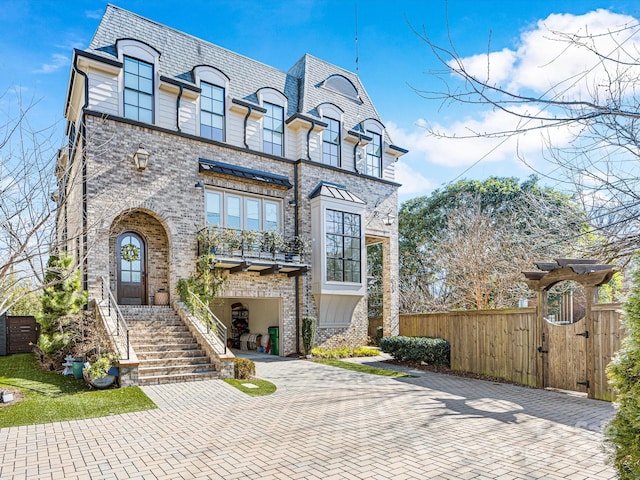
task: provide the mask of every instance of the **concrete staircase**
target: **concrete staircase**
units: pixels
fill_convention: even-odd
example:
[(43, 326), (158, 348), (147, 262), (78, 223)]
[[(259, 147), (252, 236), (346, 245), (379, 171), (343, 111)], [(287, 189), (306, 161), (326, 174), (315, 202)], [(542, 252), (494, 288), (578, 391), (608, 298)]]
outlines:
[(146, 306), (126, 306), (121, 305), (120, 309), (129, 327), (130, 342), (139, 360), (139, 385), (150, 385), (218, 378), (218, 372), (178, 314), (170, 307)]

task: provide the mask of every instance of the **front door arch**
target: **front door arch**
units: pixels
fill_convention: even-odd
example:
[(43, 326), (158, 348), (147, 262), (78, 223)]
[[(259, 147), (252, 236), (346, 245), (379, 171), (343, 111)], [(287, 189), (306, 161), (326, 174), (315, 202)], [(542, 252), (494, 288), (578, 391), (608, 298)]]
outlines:
[(118, 277), (117, 286), (117, 295), (119, 304), (128, 305), (143, 305), (147, 303), (146, 266), (146, 250), (145, 243), (142, 237), (136, 233), (131, 231), (122, 233), (118, 238), (116, 251), (117, 259), (117, 273)]

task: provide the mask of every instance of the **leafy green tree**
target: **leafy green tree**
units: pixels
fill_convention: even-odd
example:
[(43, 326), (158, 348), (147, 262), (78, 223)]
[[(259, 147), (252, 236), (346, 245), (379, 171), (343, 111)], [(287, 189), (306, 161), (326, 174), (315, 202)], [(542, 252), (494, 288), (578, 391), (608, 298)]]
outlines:
[(633, 277), (634, 281), (631, 293), (625, 305), (625, 314), (623, 319), (626, 329), (626, 333), (621, 350), (617, 354), (616, 358), (608, 365), (607, 372), (611, 386), (615, 389), (618, 406), (615, 416), (608, 425), (605, 432), (611, 448), (611, 457), (618, 471), (620, 480), (635, 480), (640, 478), (640, 270), (635, 270)]
[[(587, 224), (583, 211), (567, 196), (551, 188), (540, 186), (537, 177), (532, 176), (522, 182), (512, 177), (491, 177), (483, 181), (473, 180), (461, 180), (434, 191), (431, 195), (414, 198), (404, 203), (399, 211), (399, 234), (401, 311), (414, 311), (456, 308), (479, 308), (477, 302), (459, 296), (469, 279), (482, 265), (497, 255), (502, 262), (517, 263), (520, 270), (520, 260), (526, 260), (554, 258), (578, 247), (578, 242), (557, 242), (571, 234), (586, 230)], [(498, 269), (475, 277), (482, 282), (491, 277), (491, 290), (505, 292), (514, 280), (512, 268), (506, 276)], [(517, 297), (516, 294), (491, 298), (491, 292), (483, 293), (484, 283), (474, 293), (475, 299), (484, 298), (482, 305), (493, 308), (511, 306)], [(462, 276), (453, 281), (454, 270), (451, 263), (447, 265), (445, 258), (460, 265), (460, 261), (468, 261)], [(477, 238), (475, 247), (469, 244), (471, 229), (482, 227), (483, 236)], [(468, 256), (473, 252), (479, 263), (475, 268)], [(474, 230), (476, 236), (481, 232)]]
[(14, 296), (10, 310), (11, 315), (22, 316), (26, 316), (30, 315), (37, 316), (41, 314), (42, 310), (42, 293), (36, 290), (36, 289), (29, 281), (24, 284), (14, 286), (13, 290)]
[(75, 342), (78, 332), (71, 326), (78, 323), (77, 313), (78, 315), (87, 301), (87, 292), (81, 291), (80, 270), (72, 268), (73, 259), (64, 255), (50, 255), (45, 276), (45, 283), (49, 285), (44, 290), (42, 297), (42, 312), (38, 317), (38, 321), (41, 327), (41, 333), (39, 341), (39, 348), (47, 355), (55, 355), (60, 356), (70, 350)]

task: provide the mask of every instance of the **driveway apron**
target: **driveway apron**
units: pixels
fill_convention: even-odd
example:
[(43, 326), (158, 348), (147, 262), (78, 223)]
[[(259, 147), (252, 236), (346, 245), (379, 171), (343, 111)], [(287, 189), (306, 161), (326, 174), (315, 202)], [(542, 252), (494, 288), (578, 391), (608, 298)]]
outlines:
[[(278, 385), (277, 393), (266, 397), (251, 398), (219, 380), (152, 386), (142, 388), (160, 407), (155, 410), (86, 420), (0, 429), (0, 479), (9, 479), (323, 479), (615, 479), (615, 471), (604, 462), (602, 427), (613, 414), (613, 407), (608, 403), (560, 393), (418, 371), (416, 377), (396, 379), (353, 372), (302, 360), (281, 359), (264, 355), (250, 355), (257, 365), (257, 375)], [(376, 358), (362, 361), (379, 366)]]

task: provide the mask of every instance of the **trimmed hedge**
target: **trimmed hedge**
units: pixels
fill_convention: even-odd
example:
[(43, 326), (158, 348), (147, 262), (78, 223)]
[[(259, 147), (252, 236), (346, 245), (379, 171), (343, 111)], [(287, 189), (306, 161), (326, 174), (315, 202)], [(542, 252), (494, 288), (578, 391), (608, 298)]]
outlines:
[(398, 360), (410, 362), (424, 362), (430, 364), (450, 365), (450, 344), (445, 340), (440, 338), (422, 337), (390, 336), (392, 337), (383, 337), (380, 342), (380, 347), (383, 352), (388, 353)]

